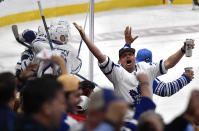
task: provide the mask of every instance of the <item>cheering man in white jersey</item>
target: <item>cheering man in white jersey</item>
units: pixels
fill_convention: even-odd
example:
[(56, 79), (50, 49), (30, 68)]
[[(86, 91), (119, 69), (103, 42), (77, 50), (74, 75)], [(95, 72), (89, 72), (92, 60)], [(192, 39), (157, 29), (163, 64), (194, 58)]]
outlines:
[[(161, 60), (157, 63), (151, 63), (141, 62), (136, 64), (135, 61), (136, 60), (135, 55), (135, 49), (130, 47), (120, 49), (119, 52), (119, 61), (121, 65), (118, 65), (113, 62), (109, 57), (104, 55), (94, 44), (90, 42), (86, 36), (84, 31), (83, 31), (82, 27), (74, 23), (75, 26), (80, 33), (81, 36), (84, 41), (88, 47), (89, 49), (98, 60), (100, 69), (113, 84), (115, 93), (121, 96), (125, 99), (125, 101), (134, 106), (138, 103), (139, 103), (140, 97), (140, 89), (139, 84), (147, 84), (149, 85), (151, 94), (153, 93), (152, 86), (154, 79), (159, 76), (166, 73), (168, 69), (169, 69), (175, 66), (183, 56), (184, 54), (183, 49), (184, 51), (184, 44), (175, 54), (171, 55), (168, 59), (164, 60)], [(143, 83), (145, 82), (139, 83), (136, 77), (136, 74), (140, 72), (144, 73), (149, 76), (149, 82)], [(193, 49), (194, 47), (194, 42), (193, 40), (192, 47)]]

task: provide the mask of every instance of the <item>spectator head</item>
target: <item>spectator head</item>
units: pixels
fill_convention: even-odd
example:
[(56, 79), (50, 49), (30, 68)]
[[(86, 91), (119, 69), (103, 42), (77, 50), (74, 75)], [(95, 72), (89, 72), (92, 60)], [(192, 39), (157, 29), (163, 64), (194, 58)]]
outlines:
[(88, 116), (86, 124), (86, 127), (91, 129), (91, 130), (96, 128), (101, 122), (105, 120), (106, 114), (107, 109), (110, 103), (114, 101), (121, 100), (120, 98), (116, 96), (112, 90), (107, 89), (104, 89), (100, 90), (96, 92), (95, 92), (91, 95), (90, 100), (88, 104)]
[(147, 111), (140, 115), (140, 116), (138, 120), (137, 131), (163, 131), (164, 129), (164, 123), (162, 117), (158, 114), (153, 111), (154, 110), (150, 110), (148, 111)]
[(72, 75), (66, 74), (59, 76), (57, 80), (63, 85), (65, 94), (66, 102), (68, 108), (67, 112), (76, 113), (78, 110), (77, 105), (79, 104), (81, 100), (82, 91), (83, 90), (79, 89), (79, 79)]
[(45, 126), (49, 128), (55, 128), (59, 126), (61, 118), (66, 109), (64, 94), (62, 89), (62, 85), (53, 78), (36, 78), (36, 79), (29, 81), (24, 88), (22, 96), (24, 113), (29, 115), (34, 118), (38, 121)]
[[(14, 103), (16, 95), (16, 89), (15, 91), (16, 85), (16, 81), (15, 77), (12, 73), (6, 72), (2, 73), (0, 73), (0, 105), (8, 105), (12, 108), (14, 108)], [(13, 105), (11, 104), (10, 106), (10, 103), (13, 103)]]
[(140, 49), (137, 53), (136, 59), (136, 63), (141, 62), (143, 61), (147, 63), (152, 62), (152, 52), (149, 50), (145, 48), (144, 49)]
[(93, 82), (86, 80), (85, 81), (81, 81), (79, 84), (79, 88), (82, 89), (83, 93), (81, 94), (84, 95), (88, 97), (92, 94), (95, 87), (95, 84)]
[(122, 67), (128, 71), (128, 72), (132, 72), (135, 68), (135, 49), (133, 48), (124, 47), (120, 49), (119, 52), (119, 62), (122, 66)]
[(192, 118), (193, 121), (191, 121), (197, 125), (199, 125), (199, 90), (193, 90), (191, 94), (188, 106), (186, 111), (184, 112), (191, 118)]

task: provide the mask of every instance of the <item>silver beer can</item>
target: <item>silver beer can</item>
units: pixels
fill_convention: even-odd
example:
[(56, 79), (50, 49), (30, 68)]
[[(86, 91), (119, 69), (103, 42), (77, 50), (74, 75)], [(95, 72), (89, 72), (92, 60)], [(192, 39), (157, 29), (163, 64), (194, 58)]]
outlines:
[(187, 67), (183, 69), (186, 71), (184, 72), (189, 72), (193, 71), (193, 67)]
[(192, 46), (192, 41), (194, 40), (190, 39), (186, 39), (185, 54), (186, 52), (185, 56), (186, 54), (186, 57), (191, 57), (192, 55), (192, 48), (191, 44)]

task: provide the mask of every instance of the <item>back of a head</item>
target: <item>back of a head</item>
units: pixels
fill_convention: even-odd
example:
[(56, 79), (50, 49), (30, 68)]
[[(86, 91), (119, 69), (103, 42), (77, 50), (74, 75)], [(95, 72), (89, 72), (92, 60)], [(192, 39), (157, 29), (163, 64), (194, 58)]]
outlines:
[(194, 121), (198, 126), (199, 122), (199, 111), (198, 113), (199, 107), (199, 90), (193, 90), (191, 93), (191, 94), (188, 106), (185, 113), (188, 115), (190, 116), (188, 117), (192, 117)]
[(12, 73), (8, 72), (3, 72), (5, 73), (0, 73), (0, 104), (6, 104), (8, 103), (10, 99), (15, 97), (14, 94), (16, 86), (15, 76)]
[(107, 108), (110, 103), (110, 102), (121, 99), (117, 96), (115, 94), (112, 90), (108, 89), (102, 89), (98, 91), (93, 93), (90, 98), (90, 100), (88, 104), (88, 109), (91, 110), (98, 110), (102, 109), (103, 110)]
[(55, 98), (58, 91), (62, 90), (62, 85), (53, 78), (37, 78), (33, 80), (31, 80), (29, 81), (24, 88), (22, 96), (23, 104), (23, 108), (25, 113), (27, 114), (31, 114), (39, 112), (41, 107), (43, 103), (47, 102), (51, 102)]
[(163, 131), (164, 127), (164, 123), (162, 117), (158, 114), (153, 111), (154, 110), (150, 110), (148, 111), (147, 111), (142, 114), (141, 115), (138, 120), (137, 131)]
[(143, 61), (147, 63), (152, 62), (152, 52), (149, 50), (145, 48), (144, 49), (140, 49), (137, 53), (136, 59), (136, 63), (141, 62)]

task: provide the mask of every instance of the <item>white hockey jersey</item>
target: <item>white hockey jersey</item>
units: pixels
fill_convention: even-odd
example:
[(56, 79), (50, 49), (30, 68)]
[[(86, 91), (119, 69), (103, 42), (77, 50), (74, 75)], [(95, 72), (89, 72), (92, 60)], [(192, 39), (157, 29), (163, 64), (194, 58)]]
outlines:
[[(53, 45), (54, 50), (53, 51), (60, 55), (66, 62), (67, 72), (72, 73), (70, 74), (74, 74), (76, 73), (80, 70), (81, 66), (81, 60), (76, 57), (77, 55), (77, 51), (68, 43), (63, 45), (59, 45), (55, 43), (52, 43)], [(51, 65), (53, 64), (48, 61), (40, 61), (38, 72), (38, 74), (37, 76), (39, 77), (47, 72), (52, 74), (57, 75), (59, 74), (59, 70), (57, 66), (55, 65)], [(48, 41), (45, 37), (37, 37), (32, 43), (33, 49), (36, 55), (41, 51), (44, 49), (49, 49), (50, 51), (50, 47)]]
[(168, 71), (165, 69), (163, 60), (162, 60), (158, 63), (149, 63), (141, 62), (137, 64), (136, 65), (136, 70), (131, 73), (130, 73), (123, 68), (122, 66), (118, 65), (111, 61), (109, 57), (106, 57), (106, 59), (103, 63), (99, 63), (99, 66), (102, 71), (106, 76), (113, 84), (115, 93), (119, 95), (124, 98), (124, 100), (133, 106), (136, 106), (140, 100), (140, 93), (141, 95), (140, 89), (139, 82), (136, 77), (136, 73), (142, 72), (148, 75), (149, 79), (149, 85), (151, 94), (153, 94), (153, 90), (152, 87), (154, 79), (159, 76), (166, 73)]

